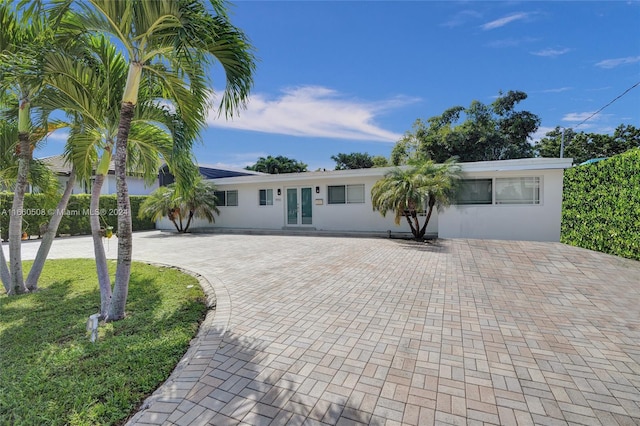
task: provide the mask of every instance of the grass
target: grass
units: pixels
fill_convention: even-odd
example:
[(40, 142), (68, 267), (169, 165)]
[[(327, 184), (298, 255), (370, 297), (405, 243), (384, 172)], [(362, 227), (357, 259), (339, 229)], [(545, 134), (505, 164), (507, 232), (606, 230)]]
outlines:
[[(40, 292), (12, 297), (0, 296), (0, 425), (110, 425), (121, 424), (136, 411), (137, 407), (165, 380), (186, 351), (206, 311), (203, 292), (195, 278), (171, 268), (134, 263), (131, 277), (126, 319), (113, 323), (101, 324), (97, 343), (89, 342), (85, 324), (90, 314), (97, 313), (100, 301), (94, 261), (76, 260), (49, 260), (40, 281)], [(110, 267), (115, 273), (115, 262), (110, 261)], [(25, 269), (29, 269), (31, 263), (25, 263)]]

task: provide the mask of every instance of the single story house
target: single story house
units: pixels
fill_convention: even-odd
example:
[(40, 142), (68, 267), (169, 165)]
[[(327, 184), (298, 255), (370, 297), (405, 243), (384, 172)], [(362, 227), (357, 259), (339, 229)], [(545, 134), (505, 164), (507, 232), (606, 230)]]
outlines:
[[(392, 211), (385, 218), (371, 208), (371, 187), (391, 168), (371, 168), (355, 170), (323, 171), (285, 174), (240, 176), (210, 179), (217, 185), (220, 213), (213, 224), (197, 219), (192, 226), (192, 230), (288, 230), (292, 230), (370, 235), (383, 235), (403, 233), (410, 235), (409, 225), (403, 220), (399, 226), (395, 225)], [(458, 201), (453, 205), (432, 216), (427, 231), (428, 235), (444, 238), (469, 238), (550, 241), (559, 241), (564, 169), (571, 167), (572, 159), (542, 158), (524, 159), (460, 163), (463, 176), (462, 187)], [(156, 224), (158, 229), (172, 229), (172, 225), (166, 218)]]

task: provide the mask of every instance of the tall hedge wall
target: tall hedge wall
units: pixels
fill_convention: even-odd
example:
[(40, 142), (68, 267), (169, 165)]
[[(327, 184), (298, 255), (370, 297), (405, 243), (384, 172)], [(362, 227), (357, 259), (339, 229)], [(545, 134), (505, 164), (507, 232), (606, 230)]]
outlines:
[[(91, 234), (89, 219), (91, 211), (89, 211), (90, 195), (86, 194), (71, 195), (67, 209), (58, 229), (58, 234), (81, 235), (87, 235)], [(27, 194), (25, 198), (23, 217), (23, 228), (30, 236), (38, 236), (41, 225), (48, 222), (52, 213), (56, 207), (55, 203), (47, 202), (42, 194)], [(100, 211), (98, 212), (102, 226), (112, 226), (115, 232), (117, 228), (117, 206), (116, 195), (105, 195), (100, 197)], [(138, 218), (139, 207), (147, 196), (130, 196), (133, 231), (155, 229), (155, 223), (148, 219), (143, 220)], [(12, 203), (13, 193), (0, 193), (0, 218), (1, 238), (6, 241), (8, 237), (9, 213)]]
[(640, 260), (640, 149), (635, 149), (603, 161), (566, 170), (564, 175), (563, 206), (561, 233), (561, 241), (568, 244), (634, 259)]

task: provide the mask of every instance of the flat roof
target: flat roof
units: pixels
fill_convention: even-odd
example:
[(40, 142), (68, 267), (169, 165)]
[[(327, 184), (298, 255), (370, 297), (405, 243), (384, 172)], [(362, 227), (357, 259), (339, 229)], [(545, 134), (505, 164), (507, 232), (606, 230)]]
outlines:
[[(211, 179), (217, 184), (232, 184), (277, 182), (298, 181), (356, 177), (382, 177), (386, 173), (396, 167), (382, 167), (380, 168), (354, 169), (348, 170), (331, 170), (294, 173), (272, 174), (267, 174), (247, 176), (227, 177), (223, 179)], [(571, 158), (526, 158), (522, 159), (458, 163), (463, 173), (468, 172), (513, 171), (558, 169), (570, 168), (573, 162)]]

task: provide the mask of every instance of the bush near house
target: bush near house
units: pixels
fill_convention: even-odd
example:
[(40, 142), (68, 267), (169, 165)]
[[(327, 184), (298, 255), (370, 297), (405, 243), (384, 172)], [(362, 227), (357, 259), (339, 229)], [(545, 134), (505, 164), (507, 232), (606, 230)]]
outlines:
[[(57, 235), (65, 234), (72, 235), (87, 235), (91, 234), (89, 219), (90, 194), (78, 194), (71, 196), (66, 212), (59, 226)], [(46, 200), (44, 194), (27, 194), (25, 198), (23, 220), (23, 229), (32, 237), (40, 235), (40, 226), (48, 222), (56, 204)], [(117, 209), (116, 194), (100, 196), (100, 220), (103, 227), (112, 226), (115, 234), (117, 227)], [(151, 220), (138, 218), (138, 213), (140, 206), (147, 196), (130, 196), (133, 225), (134, 231), (155, 229), (155, 223)], [(6, 241), (8, 237), (9, 211), (12, 205), (13, 193), (0, 193), (0, 218), (1, 238)]]
[(563, 243), (633, 259), (640, 260), (640, 149), (634, 149), (627, 152), (599, 162), (566, 170), (564, 175), (563, 206), (561, 232), (561, 239)]

